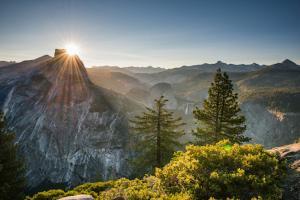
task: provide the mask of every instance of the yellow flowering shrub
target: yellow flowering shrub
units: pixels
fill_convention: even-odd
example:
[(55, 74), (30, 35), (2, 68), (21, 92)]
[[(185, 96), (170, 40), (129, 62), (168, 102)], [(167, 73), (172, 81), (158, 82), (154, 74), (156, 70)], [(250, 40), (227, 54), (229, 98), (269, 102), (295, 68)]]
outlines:
[(285, 164), (277, 159), (276, 155), (269, 153), (260, 145), (255, 145), (249, 144), (245, 145), (231, 144), (229, 141), (225, 140), (214, 145), (198, 146), (190, 145), (186, 147), (186, 151), (177, 153), (170, 163), (161, 169), (157, 169), (156, 176), (161, 182), (162, 186), (167, 193), (173, 194), (185, 191), (189, 191), (193, 196), (194, 199), (208, 199), (211, 197), (218, 199), (227, 199), (225, 198), (242, 199), (260, 198), (267, 199), (281, 199), (280, 181), (284, 173), (285, 168)]

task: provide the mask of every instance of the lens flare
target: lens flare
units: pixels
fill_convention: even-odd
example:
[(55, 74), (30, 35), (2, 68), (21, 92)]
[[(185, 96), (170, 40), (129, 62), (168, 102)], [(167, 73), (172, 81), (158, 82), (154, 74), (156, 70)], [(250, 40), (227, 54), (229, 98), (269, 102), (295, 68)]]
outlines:
[(226, 144), (225, 146), (224, 144), (224, 148), (226, 151), (230, 151), (232, 149), (232, 145), (228, 144)]
[(68, 55), (73, 56), (74, 55), (78, 55), (79, 53), (79, 48), (76, 44), (72, 43), (68, 44), (65, 46), (65, 48), (66, 50)]

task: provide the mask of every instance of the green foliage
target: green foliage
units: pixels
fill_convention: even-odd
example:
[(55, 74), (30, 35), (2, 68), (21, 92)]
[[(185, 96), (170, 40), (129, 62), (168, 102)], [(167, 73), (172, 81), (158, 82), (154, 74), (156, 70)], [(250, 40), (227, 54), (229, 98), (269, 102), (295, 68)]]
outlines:
[(241, 134), (246, 130), (245, 121), (245, 116), (239, 115), (240, 109), (238, 103), (238, 94), (233, 92), (233, 85), (231, 81), (226, 73), (222, 73), (220, 69), (218, 69), (216, 75), (215, 73), (214, 81), (211, 85), (208, 92), (209, 94), (208, 98), (204, 101), (202, 109), (196, 108), (193, 112), (195, 118), (198, 124), (198, 128), (195, 130), (193, 132), (197, 139), (196, 144), (210, 144), (215, 143), (223, 139), (228, 139), (232, 142), (240, 143), (245, 142), (251, 140)]
[(59, 190), (52, 190), (41, 192), (40, 192), (36, 194), (31, 198), (28, 198), (27, 196), (27, 200), (54, 200), (58, 199), (62, 197), (64, 197), (65, 193), (63, 190), (57, 189)]
[(57, 191), (56, 189), (37, 193), (32, 197), (27, 197), (27, 200), (55, 200), (64, 197), (76, 195), (81, 194), (85, 194), (93, 196), (95, 198), (97, 198), (101, 192), (102, 192), (113, 187), (114, 187), (114, 181), (109, 181), (105, 182), (87, 183), (86, 183), (76, 187), (71, 190), (65, 192), (65, 191), (58, 189)]
[(156, 177), (150, 176), (142, 179), (142, 180), (138, 179), (130, 180), (124, 178), (116, 181), (114, 187), (111, 189), (102, 193), (99, 197), (99, 200), (102, 199), (114, 199), (118, 197), (122, 197), (129, 200), (138, 199), (157, 199), (164, 194), (163, 193), (159, 184), (159, 180)]
[(115, 199), (138, 200), (197, 200), (208, 199), (212, 200), (217, 199), (275, 199), (281, 199), (281, 193), (280, 184), (286, 169), (286, 163), (278, 159), (276, 155), (265, 151), (263, 147), (259, 145), (246, 145), (232, 144), (228, 140), (224, 140), (214, 145), (198, 146), (191, 145), (187, 147), (185, 152), (177, 152), (171, 162), (164, 167), (156, 170), (155, 176), (145, 176), (144, 178), (131, 180), (123, 178), (118, 180), (105, 182), (91, 183), (84, 184), (64, 193), (62, 190), (51, 190), (47, 192), (38, 193), (27, 200), (52, 200), (71, 194), (90, 194), (98, 200), (111, 200)]
[(245, 145), (231, 144), (227, 139), (214, 145), (198, 146), (191, 145), (186, 147), (186, 152), (178, 152), (171, 162), (162, 169), (157, 170), (156, 177), (160, 179), (161, 184), (166, 192), (174, 194), (184, 191), (188, 191), (193, 195), (193, 199), (208, 199), (212, 197), (219, 199), (233, 198), (234, 199), (249, 199), (253, 198), (274, 199), (281, 199), (280, 181), (285, 171), (285, 163), (279, 161), (275, 155), (265, 151), (261, 145)]
[(105, 191), (105, 190), (110, 188), (114, 186), (114, 181), (109, 181), (105, 182), (101, 182), (91, 183), (86, 183), (76, 187), (76, 188), (72, 189), (78, 193), (83, 194), (87, 194), (91, 195), (96, 198), (100, 192)]
[(18, 159), (17, 154), (17, 147), (14, 143), (15, 136), (7, 130), (4, 117), (2, 113), (0, 113), (0, 200), (7, 200), (14, 199), (16, 200), (25, 198), (23, 193), (25, 186), (24, 170), (24, 166), (20, 159)]
[(132, 123), (131, 127), (137, 139), (137, 143), (135, 147), (135, 151), (137, 155), (135, 160), (133, 162), (136, 172), (144, 174), (146, 172), (153, 172), (156, 167), (161, 167), (169, 161), (173, 154), (175, 150), (182, 146), (178, 141), (178, 138), (182, 136), (184, 133), (180, 128), (184, 125), (181, 118), (174, 118), (172, 112), (168, 111), (165, 107), (168, 100), (161, 96), (160, 98), (155, 100), (155, 104), (153, 109), (146, 107), (146, 112), (143, 112), (141, 116), (137, 116), (130, 122)]
[(119, 198), (123, 198), (127, 200), (182, 200), (189, 200), (193, 197), (189, 193), (185, 192), (181, 192), (176, 194), (169, 194), (164, 191), (162, 185), (161, 187), (160, 181), (157, 177), (153, 176), (146, 176), (142, 179), (133, 179), (135, 180), (121, 179), (117, 180), (113, 188), (104, 192), (100, 194), (98, 200), (110, 200)]

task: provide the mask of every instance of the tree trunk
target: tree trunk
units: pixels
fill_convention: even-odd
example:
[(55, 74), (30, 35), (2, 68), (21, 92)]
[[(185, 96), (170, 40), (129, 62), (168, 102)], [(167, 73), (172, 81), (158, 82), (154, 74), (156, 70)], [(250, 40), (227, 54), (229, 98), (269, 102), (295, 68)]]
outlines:
[(219, 106), (220, 102), (219, 104), (220, 98), (220, 91), (218, 91), (217, 95), (217, 99), (216, 112), (215, 127), (215, 136), (216, 138), (219, 133), (219, 114), (220, 108), (219, 109), (220, 104)]
[(224, 113), (225, 103), (225, 101), (227, 97), (227, 95), (223, 95), (221, 109), (221, 111), (219, 123), (219, 132), (222, 132), (222, 125), (223, 121), (222, 121)]
[(157, 150), (156, 154), (157, 152), (156, 159), (156, 165), (159, 169), (161, 166), (161, 134), (160, 136), (161, 126), (160, 122), (161, 118), (161, 105), (159, 101), (158, 104), (158, 113), (157, 128)]

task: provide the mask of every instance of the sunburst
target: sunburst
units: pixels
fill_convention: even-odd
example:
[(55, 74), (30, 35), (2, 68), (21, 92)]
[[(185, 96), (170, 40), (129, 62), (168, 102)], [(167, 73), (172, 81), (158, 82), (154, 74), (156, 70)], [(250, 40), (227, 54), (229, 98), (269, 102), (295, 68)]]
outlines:
[(71, 56), (78, 55), (80, 51), (79, 47), (77, 47), (79, 46), (73, 43), (70, 43), (66, 45), (65, 48), (67, 52), (67, 54)]

